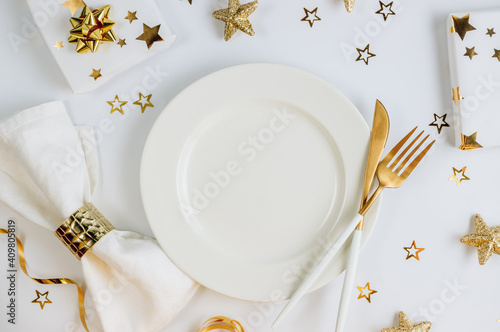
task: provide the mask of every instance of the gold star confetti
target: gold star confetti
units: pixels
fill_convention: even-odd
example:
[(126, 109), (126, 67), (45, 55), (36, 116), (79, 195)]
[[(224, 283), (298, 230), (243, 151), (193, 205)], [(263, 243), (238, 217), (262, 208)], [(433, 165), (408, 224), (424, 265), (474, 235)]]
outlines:
[(215, 11), (212, 15), (214, 18), (225, 22), (225, 29), (224, 38), (227, 42), (239, 29), (252, 37), (255, 33), (250, 22), (247, 18), (258, 8), (258, 1), (249, 2), (243, 5), (240, 4), (239, 0), (229, 0), (228, 8)]
[(452, 89), (453, 95), (453, 101), (454, 101), (456, 106), (458, 105), (458, 101), (464, 99), (464, 97), (460, 95), (459, 91), (460, 87), (456, 87), (458, 88)]
[(116, 43), (119, 45), (121, 46), (119, 47), (123, 47), (123, 46), (127, 45), (125, 41), (127, 39), (118, 39), (120, 40)]
[(389, 15), (396, 15), (396, 13), (392, 10), (393, 2), (391, 2), (388, 4), (387, 5), (379, 1), (380, 6), (380, 10), (377, 11), (376, 14), (380, 14), (383, 15), (384, 21), (386, 21)]
[(71, 15), (75, 15), (74, 14), (78, 9), (83, 8), (86, 6), (85, 2), (82, 0), (68, 0), (61, 5), (61, 6), (66, 7), (70, 9)]
[(192, 5), (192, 0), (188, 0), (189, 4)]
[(111, 107), (110, 115), (116, 111), (120, 112), (123, 116), (124, 112), (122, 107), (126, 104), (127, 104), (127, 101), (120, 101), (118, 97), (118, 95), (116, 95), (114, 100), (112, 101), (107, 101), (107, 102)]
[(446, 121), (447, 114), (445, 114), (442, 116), (438, 116), (438, 115), (434, 113), (434, 121), (428, 125), (437, 127), (438, 133), (439, 134), (440, 134), (443, 127), (450, 127), (450, 126)]
[(306, 16), (301, 19), (301, 21), (305, 21), (309, 23), (310, 27), (312, 28), (315, 21), (320, 21), (321, 19), (321, 18), (317, 16), (318, 7), (317, 6), (314, 10), (310, 11), (308, 9), (304, 8), (303, 8), (306, 15)]
[(101, 69), (95, 70), (97, 69), (92, 69), (92, 73), (89, 76), (93, 78), (95, 79), (93, 80), (97, 80), (97, 79), (102, 76), (100, 72), (101, 72)]
[(419, 257), (419, 253), (425, 250), (425, 248), (417, 248), (416, 245), (415, 241), (413, 241), (411, 246), (409, 247), (404, 247), (404, 249), (407, 253), (407, 255), (406, 260), (407, 260), (413, 257), (414, 258), (418, 260), (420, 260)]
[(360, 292), (360, 296), (359, 294), (358, 299), (365, 298), (370, 304), (371, 302), (371, 295), (372, 295), (378, 292), (377, 291), (370, 289), (370, 285), (369, 282), (364, 286), (366, 287), (357, 286), (357, 287)]
[(137, 11), (132, 12), (128, 11), (128, 15), (123, 19), (128, 19), (130, 24), (135, 20), (139, 20), (138, 19), (136, 16)]
[(465, 52), (464, 56), (470, 56), (468, 57), (472, 60), (474, 56), (478, 55), (479, 54), (475, 52), (475, 47), (470, 48), (466, 47), (466, 54)]
[(376, 54), (371, 53), (369, 50), (370, 45), (369, 44), (365, 47), (366, 48), (362, 50), (358, 48), (357, 49), (358, 54), (359, 54), (357, 59), (355, 60), (358, 61), (364, 61), (367, 66), (369, 63), (369, 59), (376, 56)]
[(141, 40), (145, 41), (148, 48), (149, 49), (150, 49), (154, 42), (158, 42), (163, 41), (162, 37), (159, 35), (159, 31), (161, 24), (157, 25), (152, 28), (145, 24), (143, 24), (143, 34), (136, 38), (137, 40)]
[[(457, 169), (453, 167), (453, 171), (454, 175), (448, 179), (451, 181), (456, 181), (458, 187), (459, 186), (460, 186), (462, 181), (469, 180), (471, 179), (465, 175), (466, 166), (465, 168), (464, 166), (461, 170), (457, 170)], [(460, 179), (457, 178), (457, 175), (461, 175)]]
[(404, 312), (400, 312), (399, 315), (399, 325), (398, 327), (388, 328), (383, 329), (382, 332), (427, 332), (429, 331), (431, 327), (431, 323), (429, 322), (413, 323)]
[(64, 47), (63, 44), (63, 42), (61, 41), (59, 42), (58, 40), (55, 45), (53, 46), (59, 50)]
[(453, 25), (450, 30), (450, 33), (454, 33), (456, 32), (459, 36), (463, 41), (465, 37), (467, 32), (472, 31), (477, 29), (469, 23), (470, 14), (467, 14), (467, 15), (461, 18), (452, 15)]
[(461, 144), (459, 148), (462, 150), (471, 150), (480, 148), (484, 147), (478, 143), (477, 140), (477, 132), (476, 132), (469, 136), (462, 134), (461, 135)]
[(494, 253), (500, 256), (500, 226), (490, 228), (478, 213), (475, 217), (475, 223), (476, 233), (464, 236), (460, 240), (461, 242), (478, 248), (478, 256), (480, 265), (484, 265), (492, 255)]
[(494, 49), (495, 52), (493, 56), (491, 57), (493, 58), (497, 58), (499, 62), (500, 60), (500, 50)]
[(487, 32), (486, 35), (490, 35), (488, 36), (493, 37), (494, 34), (496, 34), (496, 31), (495, 33), (494, 28), (488, 29), (490, 28), (487, 28)]
[(132, 104), (139, 105), (141, 108), (143, 114), (146, 108), (147, 107), (154, 107), (154, 106), (150, 101), (152, 94), (145, 96), (141, 93), (139, 93), (139, 99)]
[(350, 13), (352, 12), (355, 2), (355, 0), (344, 0), (344, 3), (347, 11)]
[(48, 294), (49, 292), (42, 293), (37, 290), (36, 289), (37, 298), (31, 302), (40, 304), (41, 309), (43, 310), (44, 308), (45, 304), (53, 302), (48, 299)]

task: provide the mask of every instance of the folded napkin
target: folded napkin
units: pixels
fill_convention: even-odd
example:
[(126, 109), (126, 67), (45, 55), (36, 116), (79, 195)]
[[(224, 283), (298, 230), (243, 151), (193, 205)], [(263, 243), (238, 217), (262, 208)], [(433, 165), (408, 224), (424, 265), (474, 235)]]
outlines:
[(500, 9), (481, 12), (466, 12), (453, 14), (448, 18), (447, 27), (451, 81), (450, 95), (452, 96), (451, 101), (454, 112), (454, 122), (457, 146), (464, 150), (469, 150), (484, 147), (488, 147), (500, 145), (500, 69)]
[[(0, 122), (0, 202), (9, 207), (25, 218), (53, 232), (72, 214), (85, 203), (89, 202), (97, 181), (97, 156), (91, 127), (73, 127), (62, 102), (52, 102), (22, 111)], [(81, 259), (87, 290), (86, 302), (96, 310), (98, 319), (88, 321), (90, 331), (123, 332), (152, 332), (161, 330), (188, 302), (196, 290), (198, 285), (180, 271), (167, 257), (154, 239), (131, 232), (111, 230), (94, 245)], [(69, 249), (61, 245), (61, 250)]]

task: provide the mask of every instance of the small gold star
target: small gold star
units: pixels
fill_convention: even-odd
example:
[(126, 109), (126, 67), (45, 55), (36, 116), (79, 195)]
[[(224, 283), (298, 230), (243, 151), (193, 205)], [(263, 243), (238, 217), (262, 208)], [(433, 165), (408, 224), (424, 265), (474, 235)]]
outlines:
[(356, 61), (360, 61), (362, 60), (367, 66), (369, 63), (369, 59), (376, 56), (376, 54), (371, 53), (369, 50), (370, 45), (369, 44), (365, 47), (366, 48), (362, 50), (358, 48), (357, 49), (358, 54), (359, 54), (357, 59), (356, 60)]
[(467, 15), (461, 18), (452, 15), (453, 25), (450, 30), (450, 33), (454, 33), (456, 32), (459, 36), (463, 41), (465, 37), (467, 32), (472, 31), (477, 29), (469, 23), (470, 14), (467, 14)]
[(162, 37), (159, 35), (159, 31), (161, 24), (157, 25), (152, 28), (145, 24), (143, 24), (143, 34), (136, 38), (137, 40), (141, 40), (145, 41), (148, 48), (149, 49), (150, 49), (154, 42), (158, 42), (163, 41)]
[(146, 108), (147, 107), (154, 107), (154, 106), (150, 101), (152, 94), (145, 96), (141, 93), (139, 93), (139, 99), (133, 103), (133, 104), (141, 106), (141, 110), (143, 114)]
[(239, 30), (251, 36), (253, 36), (255, 33), (251, 24), (248, 18), (258, 7), (258, 2), (257, 0), (241, 5), (239, 0), (229, 0), (228, 4), (228, 8), (223, 9), (215, 11), (212, 15), (215, 19), (225, 22), (225, 28), (224, 37), (225, 41), (229, 41), (232, 36)]
[(95, 79), (93, 80), (97, 80), (97, 79), (102, 76), (100, 72), (101, 72), (101, 69), (97, 69), (97, 70), (92, 68), (92, 72), (89, 76), (93, 78)]
[(434, 113), (434, 121), (428, 126), (433, 126), (437, 127), (438, 133), (439, 134), (440, 134), (443, 127), (450, 127), (450, 126), (446, 121), (447, 114), (445, 114), (442, 116), (438, 116), (438, 115)]
[(366, 287), (357, 286), (357, 287), (360, 292), (360, 294), (357, 299), (366, 298), (369, 303), (371, 303), (371, 295), (377, 293), (377, 291), (370, 289), (370, 285), (369, 282), (364, 286)]
[(495, 52), (493, 56), (491, 57), (496, 58), (497, 58), (499, 62), (500, 60), (500, 50), (494, 49)]
[(59, 50), (64, 47), (63, 44), (63, 42), (61, 41), (59, 42), (58, 40), (55, 45), (53, 46)]
[[(44, 293), (40, 293), (37, 289), (36, 291), (37, 297), (36, 299), (31, 302), (40, 304), (41, 309), (43, 310), (46, 303), (52, 303), (53, 302), (48, 299), (48, 291)], [(40, 298), (44, 297), (43, 298), (43, 299)]]
[(398, 327), (388, 328), (383, 329), (382, 332), (427, 332), (429, 331), (431, 327), (431, 323), (429, 322), (413, 323), (404, 312), (400, 312), (399, 315), (399, 325)]
[(406, 260), (407, 260), (413, 257), (414, 258), (418, 260), (419, 260), (419, 253), (425, 250), (425, 248), (418, 248), (417, 249), (416, 244), (414, 240), (412, 244), (410, 247), (404, 247), (404, 250), (407, 251), (407, 255)]
[[(453, 171), (454, 175), (448, 179), (451, 181), (453, 180), (457, 182), (457, 186), (460, 186), (462, 181), (469, 180), (471, 179), (465, 175), (466, 166), (465, 168), (464, 166), (461, 170), (457, 170), (457, 169), (453, 167)], [(461, 178), (459, 179), (458, 180), (457, 175), (461, 175)]]
[(306, 16), (301, 19), (301, 21), (305, 21), (309, 23), (310, 27), (312, 28), (315, 21), (319, 21), (322, 19), (317, 16), (318, 7), (311, 11), (307, 10), (309, 9), (303, 8), (306, 15)]
[(128, 11), (128, 15), (124, 18), (127, 19), (128, 19), (130, 24), (135, 20), (139, 20), (138, 19), (136, 16), (137, 11), (133, 12)]
[(120, 40), (116, 43), (119, 45), (121, 46), (119, 47), (123, 47), (123, 46), (127, 45), (125, 41), (127, 39), (118, 39)]
[(386, 21), (389, 15), (396, 15), (396, 13), (392, 10), (393, 2), (391, 2), (388, 4), (387, 5), (379, 1), (380, 6), (380, 10), (377, 11), (376, 14), (380, 14), (383, 15), (384, 21)]
[(460, 87), (456, 87), (458, 88), (452, 89), (453, 95), (453, 101), (454, 101), (456, 106), (458, 105), (458, 101), (464, 99), (464, 97), (460, 95), (459, 91)]
[(107, 102), (111, 107), (110, 115), (116, 111), (120, 112), (123, 116), (124, 112), (122, 107), (126, 104), (127, 104), (127, 101), (120, 101), (118, 97), (118, 95), (116, 95), (114, 100), (112, 101), (107, 101)]
[(494, 32), (494, 28), (488, 29), (490, 28), (487, 28), (487, 31), (486, 35), (490, 35), (488, 36), (493, 37), (494, 34), (496, 34), (496, 32)]
[(475, 52), (475, 47), (470, 48), (466, 47), (466, 54), (465, 52), (464, 56), (470, 56), (468, 57), (472, 60), (474, 56), (478, 55), (479, 54)]
[(352, 12), (355, 2), (355, 0), (344, 0), (344, 3), (347, 11), (350, 13)]
[(476, 132), (469, 136), (462, 134), (461, 135), (461, 144), (459, 148), (462, 150), (471, 150), (480, 148), (484, 147), (478, 143), (477, 140), (477, 132)]
[(68, 0), (60, 6), (67, 7), (70, 9), (71, 15), (75, 15), (73, 14), (78, 10), (76, 9), (84, 8), (86, 5), (84, 1), (82, 0)]
[(500, 255), (500, 226), (490, 228), (478, 213), (475, 217), (475, 223), (476, 233), (464, 236), (460, 240), (461, 242), (478, 248), (478, 256), (480, 265), (484, 265), (492, 255), (494, 253)]
[(189, 4), (192, 5), (192, 0), (188, 0)]

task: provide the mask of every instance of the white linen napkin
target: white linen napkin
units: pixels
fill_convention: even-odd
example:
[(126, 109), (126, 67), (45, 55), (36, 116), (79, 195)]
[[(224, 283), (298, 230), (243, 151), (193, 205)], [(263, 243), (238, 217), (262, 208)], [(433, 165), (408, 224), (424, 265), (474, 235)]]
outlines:
[[(73, 127), (62, 102), (52, 102), (22, 111), (0, 122), (0, 202), (9, 207), (25, 218), (53, 232), (74, 212), (85, 203), (89, 202), (97, 180), (97, 156), (91, 127)], [(81, 259), (88, 295), (86, 301), (97, 313), (98, 320), (88, 321), (90, 331), (123, 332), (152, 332), (161, 330), (186, 304), (199, 286), (185, 275), (170, 261), (154, 239), (132, 232), (113, 230), (99, 241)], [(62, 243), (61, 250), (68, 250)]]

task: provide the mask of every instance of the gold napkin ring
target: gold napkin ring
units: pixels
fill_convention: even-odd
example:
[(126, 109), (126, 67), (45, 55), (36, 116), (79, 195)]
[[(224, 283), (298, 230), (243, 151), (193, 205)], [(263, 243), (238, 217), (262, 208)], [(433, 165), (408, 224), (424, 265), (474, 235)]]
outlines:
[(85, 203), (82, 207), (72, 214), (54, 233), (74, 255), (80, 260), (98, 241), (112, 230), (114, 229), (110, 222), (98, 211), (92, 203)]
[(218, 316), (211, 318), (204, 323), (199, 332), (206, 332), (214, 330), (224, 330), (232, 332), (245, 332), (244, 328), (239, 322), (224, 316)]

